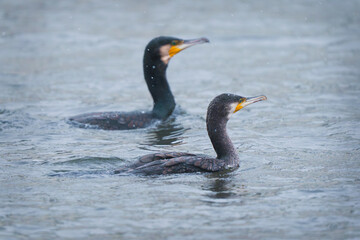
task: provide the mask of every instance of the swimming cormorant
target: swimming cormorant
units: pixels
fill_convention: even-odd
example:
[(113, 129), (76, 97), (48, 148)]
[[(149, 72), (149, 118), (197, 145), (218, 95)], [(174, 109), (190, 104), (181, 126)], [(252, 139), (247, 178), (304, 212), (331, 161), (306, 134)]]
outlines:
[(181, 152), (175, 152), (148, 154), (139, 158), (137, 162), (129, 166), (127, 166), (115, 171), (115, 174), (120, 173), (135, 173), (148, 175), (157, 174), (183, 173), (194, 172), (215, 172), (235, 168), (239, 166), (239, 157), (227, 133), (226, 128), (227, 123), (231, 115), (241, 109), (250, 104), (267, 99), (266, 96), (251, 97), (247, 98), (232, 94), (221, 94), (213, 99), (210, 103), (207, 112), (206, 124), (208, 134), (214, 149), (217, 154), (216, 158), (208, 156)]
[(153, 99), (154, 103), (152, 111), (115, 112), (103, 112), (82, 114), (69, 118), (70, 122), (80, 127), (91, 127), (108, 130), (121, 130), (141, 128), (146, 127), (159, 120), (165, 120), (173, 111), (175, 107), (175, 101), (166, 77), (166, 70), (170, 59), (179, 52), (189, 47), (202, 43), (210, 42), (207, 38), (203, 38), (188, 40), (184, 40), (172, 37), (166, 37), (162, 36), (153, 39), (149, 42), (145, 49), (143, 60), (143, 66), (144, 76), (149, 90)]

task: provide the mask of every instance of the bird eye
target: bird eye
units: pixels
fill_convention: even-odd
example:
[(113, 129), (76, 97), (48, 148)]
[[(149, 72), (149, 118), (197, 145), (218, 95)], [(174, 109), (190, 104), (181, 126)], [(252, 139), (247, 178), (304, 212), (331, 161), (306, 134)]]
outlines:
[(171, 44), (173, 46), (174, 46), (178, 43), (176, 41), (172, 41)]
[(247, 98), (241, 98), (239, 102), (239, 103), (243, 103), (246, 99)]

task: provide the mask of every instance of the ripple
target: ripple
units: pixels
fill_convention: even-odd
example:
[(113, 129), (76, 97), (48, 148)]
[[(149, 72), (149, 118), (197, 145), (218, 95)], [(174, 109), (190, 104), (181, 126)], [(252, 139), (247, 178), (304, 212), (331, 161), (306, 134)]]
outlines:
[(0, 109), (1, 120), (0, 121), (0, 131), (2, 131), (6, 129), (21, 129), (27, 126), (32, 123), (35, 119), (31, 117), (30, 116), (30, 115), (19, 110), (13, 111), (12, 111), (5, 109)]
[(60, 162), (53, 163), (53, 165), (97, 165), (112, 164), (120, 162), (124, 162), (124, 160), (120, 158), (116, 157), (80, 157), (82, 158), (78, 158), (64, 161)]
[(147, 132), (146, 140), (141, 144), (143, 145), (147, 145), (151, 146), (158, 145), (181, 145), (183, 141), (183, 134), (190, 128), (185, 128), (182, 124), (176, 121), (175, 117), (173, 117), (165, 121), (158, 124), (157, 124), (155, 128), (150, 128)]

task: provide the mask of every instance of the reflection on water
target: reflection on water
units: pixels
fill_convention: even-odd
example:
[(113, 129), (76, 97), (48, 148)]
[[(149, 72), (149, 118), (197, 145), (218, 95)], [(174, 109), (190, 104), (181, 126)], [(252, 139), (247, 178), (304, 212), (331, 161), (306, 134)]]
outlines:
[(182, 124), (178, 123), (174, 117), (158, 124), (156, 128), (153, 128), (148, 131), (147, 130), (147, 135), (143, 144), (151, 146), (156, 145), (181, 145), (183, 137), (182, 136), (188, 129), (184, 128)]
[(232, 191), (232, 179), (231, 172), (223, 172), (219, 173), (213, 173), (209, 175), (208, 174), (209, 183), (205, 185), (203, 189), (211, 191), (207, 196), (214, 199), (224, 199), (229, 198), (235, 195)]

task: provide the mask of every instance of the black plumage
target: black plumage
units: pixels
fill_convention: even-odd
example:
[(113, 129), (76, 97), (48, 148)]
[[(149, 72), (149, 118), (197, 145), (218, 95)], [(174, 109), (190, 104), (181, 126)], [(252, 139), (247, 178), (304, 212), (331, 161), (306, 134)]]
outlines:
[(88, 113), (75, 116), (69, 118), (69, 122), (77, 126), (87, 128), (96, 128), (108, 130), (120, 130), (142, 128), (146, 127), (157, 121), (167, 119), (172, 113), (175, 107), (175, 101), (166, 77), (166, 71), (169, 61), (174, 55), (183, 50), (194, 45), (202, 43), (209, 42), (209, 40), (205, 38), (201, 38), (192, 40), (184, 40), (172, 37), (158, 37), (151, 40), (145, 48), (143, 62), (144, 77), (154, 102), (153, 110), (149, 111), (117, 112), (108, 112)]
[(242, 108), (252, 103), (259, 101), (266, 100), (266, 96), (262, 96), (247, 98), (231, 94), (221, 94), (213, 99), (210, 103), (207, 112), (206, 122), (208, 135), (217, 154), (216, 158), (208, 156), (181, 152), (177, 152), (159, 153), (151, 154), (140, 157), (136, 163), (124, 167), (115, 171), (115, 173), (130, 173), (151, 175), (152, 174), (166, 174), (175, 173), (198, 172), (215, 172), (238, 167), (240, 161), (237, 153), (226, 131), (226, 125), (232, 113), (236, 112)]

